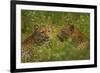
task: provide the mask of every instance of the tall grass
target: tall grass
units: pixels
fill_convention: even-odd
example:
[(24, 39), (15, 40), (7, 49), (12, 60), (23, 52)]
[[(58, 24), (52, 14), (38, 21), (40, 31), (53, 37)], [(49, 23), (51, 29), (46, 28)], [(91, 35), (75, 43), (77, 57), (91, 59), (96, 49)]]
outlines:
[[(21, 35), (22, 41), (26, 39), (24, 38), (27, 38), (30, 33), (32, 33), (33, 30), (34, 32), (33, 26), (36, 25), (48, 25), (49, 23), (53, 26), (54, 26), (52, 30), (53, 30), (52, 34), (51, 35), (52, 37), (49, 42), (45, 43), (41, 43), (41, 45), (33, 45), (32, 50), (33, 48), (33, 56), (32, 56), (30, 61), (27, 62), (36, 62), (53, 61), (57, 61), (78, 60), (85, 60), (90, 58), (90, 49), (78, 50), (77, 49), (75, 45), (75, 42), (69, 41), (67, 40), (63, 42), (59, 41), (59, 38), (58, 40), (57, 35), (61, 28), (68, 23), (70, 23), (74, 25), (79, 28), (81, 32), (85, 34), (89, 39), (90, 35), (90, 17), (89, 13), (81, 13), (63, 12), (59, 12), (43, 11), (38, 11), (26, 10), (22, 10), (21, 13)], [(26, 62), (28, 61), (22, 60), (22, 62)]]

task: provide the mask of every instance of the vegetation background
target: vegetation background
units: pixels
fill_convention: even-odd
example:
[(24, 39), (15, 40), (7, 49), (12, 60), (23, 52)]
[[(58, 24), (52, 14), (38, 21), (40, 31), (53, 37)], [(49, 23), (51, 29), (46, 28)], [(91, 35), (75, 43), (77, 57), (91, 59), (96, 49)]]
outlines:
[(22, 62), (42, 62), (47, 61), (45, 62), (50, 61), (63, 61), (67, 60), (65, 61), (72, 60), (85, 60), (90, 58), (90, 49), (78, 50), (77, 49), (75, 45), (75, 42), (69, 41), (60, 42), (56, 35), (57, 35), (57, 34), (64, 25), (67, 25), (67, 23), (70, 23), (74, 25), (79, 28), (81, 32), (85, 34), (89, 39), (90, 35), (90, 14), (88, 13), (83, 13), (67, 12), (56, 12), (46, 11), (42, 11), (26, 10), (21, 10), (21, 35), (22, 41), (26, 39), (29, 35), (30, 34), (34, 31), (33, 26), (36, 25), (48, 25), (50, 22), (50, 24), (55, 27), (53, 27), (52, 38), (49, 42), (48, 44), (34, 45), (33, 46), (33, 50), (34, 56), (32, 56), (30, 61), (22, 60)]

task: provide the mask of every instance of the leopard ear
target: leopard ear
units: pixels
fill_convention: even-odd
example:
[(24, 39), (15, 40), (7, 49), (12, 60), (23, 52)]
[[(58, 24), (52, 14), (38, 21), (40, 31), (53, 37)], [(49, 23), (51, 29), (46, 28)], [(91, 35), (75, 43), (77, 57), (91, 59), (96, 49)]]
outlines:
[(38, 30), (39, 26), (38, 25), (34, 25), (33, 28), (34, 30)]
[(50, 28), (54, 27), (50, 24), (47, 26)]
[(74, 30), (74, 25), (70, 25), (70, 31), (73, 32)]

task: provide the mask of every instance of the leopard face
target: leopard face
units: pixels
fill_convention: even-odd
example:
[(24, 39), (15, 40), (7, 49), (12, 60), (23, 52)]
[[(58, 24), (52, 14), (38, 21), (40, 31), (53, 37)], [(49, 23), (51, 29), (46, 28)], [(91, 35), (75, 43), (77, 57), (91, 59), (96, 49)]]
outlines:
[(45, 26), (37, 27), (33, 33), (34, 40), (37, 42), (40, 42), (49, 41), (49, 40), (51, 36), (52, 28), (51, 30), (51, 25), (47, 25), (49, 26)]

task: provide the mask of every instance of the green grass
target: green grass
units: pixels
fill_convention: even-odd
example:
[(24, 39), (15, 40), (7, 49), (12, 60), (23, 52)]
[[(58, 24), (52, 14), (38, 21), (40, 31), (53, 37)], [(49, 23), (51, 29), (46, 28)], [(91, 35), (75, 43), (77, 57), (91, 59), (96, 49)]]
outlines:
[[(34, 55), (32, 56), (30, 61), (27, 62), (36, 62), (53, 61), (57, 61), (78, 60), (85, 60), (90, 58), (90, 49), (78, 50), (77, 49), (75, 45), (75, 42), (70, 42), (67, 40), (63, 42), (60, 42), (56, 35), (57, 35), (57, 34), (60, 30), (60, 28), (68, 23), (70, 23), (74, 25), (79, 28), (81, 32), (85, 34), (89, 39), (90, 35), (90, 17), (89, 13), (82, 13), (62, 12), (58, 12), (42, 11), (38, 11), (26, 10), (22, 10), (21, 13), (21, 21), (22, 41), (26, 38), (27, 38), (30, 33), (34, 30), (33, 27), (35, 25), (47, 25), (52, 22), (52, 24), (50, 25), (54, 26), (53, 31), (51, 37), (52, 35), (52, 39), (47, 43), (41, 43), (41, 45), (33, 45), (33, 51), (32, 51)], [(22, 62), (26, 62), (28, 61), (22, 60)]]

